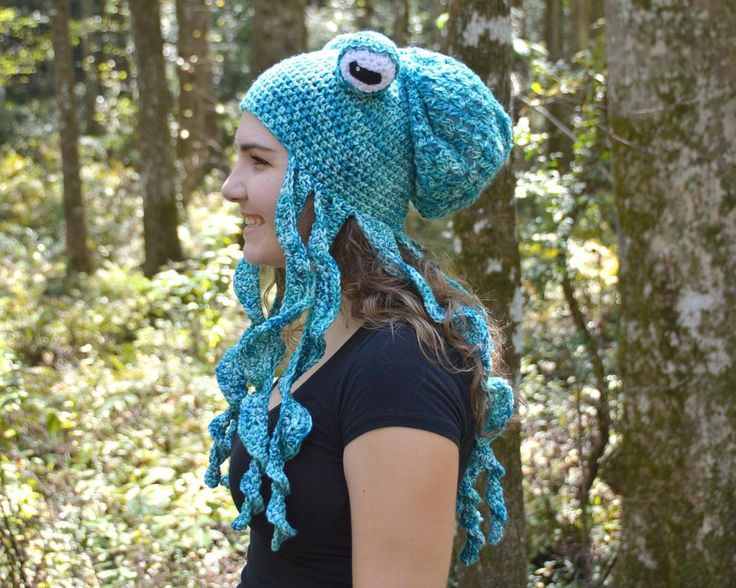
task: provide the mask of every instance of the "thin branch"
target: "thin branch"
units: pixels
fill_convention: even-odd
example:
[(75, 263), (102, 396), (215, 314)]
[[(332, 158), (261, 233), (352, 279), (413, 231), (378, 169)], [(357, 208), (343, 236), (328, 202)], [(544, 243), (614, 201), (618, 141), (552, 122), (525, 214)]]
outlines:
[(572, 130), (556, 117), (546, 108), (540, 105), (534, 104), (522, 96), (518, 96), (518, 99), (530, 108), (540, 113), (551, 122), (564, 134), (574, 142), (577, 142), (578, 139)]
[[(599, 395), (597, 402), (593, 403), (596, 412), (598, 435), (593, 438), (590, 452), (585, 461), (583, 485), (587, 492), (592, 486), (593, 482), (597, 476), (600, 460), (608, 443), (611, 422), (607, 383), (604, 364), (597, 344), (587, 325), (585, 317), (576, 299), (574, 289), (567, 262), (567, 250), (563, 246), (558, 254), (557, 263), (562, 275), (561, 283), (566, 300), (577, 329), (581, 335), (593, 367), (594, 378)], [(571, 212), (569, 216), (573, 222), (569, 224), (568, 232), (572, 230), (579, 215), (585, 207), (585, 202), (581, 201)]]

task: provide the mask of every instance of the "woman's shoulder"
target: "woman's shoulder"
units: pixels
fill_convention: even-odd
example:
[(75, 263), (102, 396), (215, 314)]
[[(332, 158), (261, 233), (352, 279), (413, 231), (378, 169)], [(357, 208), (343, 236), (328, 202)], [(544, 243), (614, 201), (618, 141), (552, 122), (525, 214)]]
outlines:
[(407, 319), (396, 319), (387, 323), (366, 323), (361, 328), (367, 332), (360, 350), (362, 356), (374, 356), (375, 360), (404, 364), (409, 363), (416, 363), (423, 364), (428, 362), (434, 365), (440, 362), (443, 346), (449, 360), (454, 367), (461, 367), (462, 363), (459, 352), (449, 343), (441, 331), (429, 325), (421, 331), (424, 335), (420, 335), (416, 327)]
[[(392, 325), (386, 324), (366, 329), (366, 334), (350, 368), (350, 374), (341, 393), (338, 412), (342, 418), (345, 443), (372, 428), (391, 425), (423, 428), (446, 436), (459, 444), (466, 439), (466, 433), (472, 429), (469, 389), (469, 373), (452, 372), (441, 364), (431, 346), (420, 343), (415, 329), (408, 321), (398, 321)], [(448, 347), (447, 356), (453, 360), (452, 351)]]
[(435, 347), (435, 340), (422, 341), (415, 328), (408, 320), (396, 320), (392, 324), (364, 325), (363, 335), (350, 359), (348, 370), (348, 387), (353, 390), (380, 389), (392, 389), (397, 386), (423, 389), (429, 386), (463, 397), (467, 395), (471, 384), (472, 373), (465, 369), (460, 354), (443, 337), (444, 351), (439, 347)]

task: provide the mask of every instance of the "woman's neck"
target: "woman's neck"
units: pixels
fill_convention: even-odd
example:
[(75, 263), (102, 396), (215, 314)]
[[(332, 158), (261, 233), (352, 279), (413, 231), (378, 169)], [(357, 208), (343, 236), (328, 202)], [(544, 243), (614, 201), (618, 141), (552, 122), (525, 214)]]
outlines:
[(365, 321), (356, 319), (352, 315), (353, 304), (347, 299), (343, 297), (340, 313), (328, 328), (325, 333), (326, 351), (325, 355), (337, 349), (359, 329)]

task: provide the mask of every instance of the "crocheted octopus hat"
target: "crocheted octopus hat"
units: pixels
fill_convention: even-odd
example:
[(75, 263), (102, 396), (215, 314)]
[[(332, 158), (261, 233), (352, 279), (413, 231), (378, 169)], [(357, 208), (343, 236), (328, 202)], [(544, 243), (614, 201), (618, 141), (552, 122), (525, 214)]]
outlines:
[[(275, 65), (257, 78), (240, 104), (241, 110), (253, 113), (288, 150), (288, 166), (276, 207), (276, 234), (286, 256), (286, 280), (283, 296), (274, 302), (266, 318), (261, 307), (259, 267), (241, 259), (234, 272), (234, 289), (251, 322), (237, 343), (227, 350), (216, 369), (216, 378), (229, 406), (208, 425), (213, 440), (205, 482), (211, 489), (220, 484), (229, 488), (228, 475), (221, 476), (220, 465), (229, 457), (233, 433), (237, 431), (252, 460), (239, 485), (245, 501), (231, 528), (243, 531), (253, 515), (266, 510), (266, 519), (275, 527), (271, 545), (273, 551), (298, 532), (286, 520), (285, 499), (291, 490), (283, 465), (296, 455), (312, 427), (311, 415), (290, 393), (293, 383), (325, 354), (325, 331), (341, 311), (340, 270), (328, 251), (346, 218), (353, 216), (389, 273), (406, 277), (417, 289), (432, 320), (440, 324), (447, 317), (424, 278), (399, 255), (398, 243), (423, 258), (423, 247), (406, 235), (403, 228), (410, 201), (424, 218), (439, 218), (472, 204), (505, 162), (513, 145), (510, 119), (480, 78), (465, 65), (448, 56), (415, 47), (398, 49), (389, 38), (372, 31), (337, 36), (320, 51), (299, 54)], [(457, 494), (456, 508), (461, 526), (467, 531), (467, 540), (460, 557), (464, 564), (474, 563), (485, 540), (477, 507), (481, 498), (472, 486), (481, 471), (486, 473), (485, 499), (490, 509), (488, 541), (500, 542), (507, 517), (500, 480), (505, 473), (489, 446), (513, 414), (513, 392), (506, 380), (493, 376), (490, 354), (493, 350), (482, 308), (464, 307), (450, 318), (469, 344), (478, 348), (486, 376), (481, 384), (489, 402), (482, 436), (477, 436)], [(284, 327), (302, 315), (308, 311), (303, 334), (278, 382), (282, 399), (278, 420), (270, 438), (268, 432), (268, 407), (275, 371), (287, 352), (281, 336)], [(315, 218), (306, 248), (297, 231), (297, 220), (310, 194), (313, 198)], [(260, 490), (263, 473), (271, 479), (271, 498), (266, 506)]]

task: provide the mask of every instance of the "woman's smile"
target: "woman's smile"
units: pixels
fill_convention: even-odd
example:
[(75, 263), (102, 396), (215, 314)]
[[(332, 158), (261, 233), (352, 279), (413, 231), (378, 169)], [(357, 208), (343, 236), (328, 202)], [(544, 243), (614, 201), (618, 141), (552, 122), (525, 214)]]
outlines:
[(257, 230), (260, 226), (259, 224), (251, 224), (249, 225), (245, 225), (243, 232), (244, 235), (248, 235), (252, 233)]
[(256, 228), (265, 223), (265, 220), (261, 217), (257, 215), (242, 214), (244, 221), (244, 226), (243, 233), (244, 235), (252, 233)]

